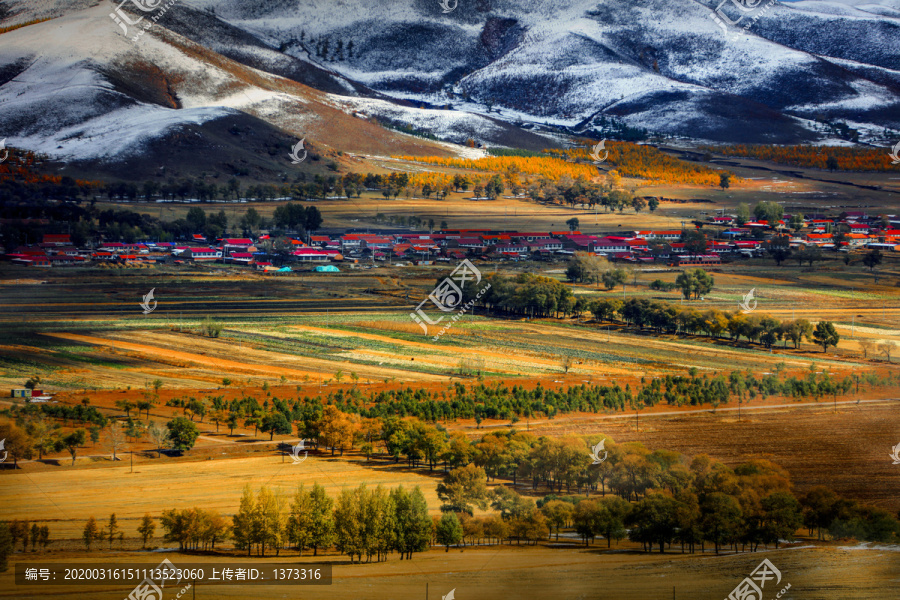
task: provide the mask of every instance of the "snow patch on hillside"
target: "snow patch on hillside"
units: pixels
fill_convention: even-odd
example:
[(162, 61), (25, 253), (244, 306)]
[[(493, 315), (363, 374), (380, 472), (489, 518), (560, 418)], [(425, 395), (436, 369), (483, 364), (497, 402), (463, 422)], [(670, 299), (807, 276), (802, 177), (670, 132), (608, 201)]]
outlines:
[(141, 154), (146, 143), (186, 124), (200, 124), (236, 112), (226, 108), (210, 107), (177, 110), (148, 105), (139, 105), (131, 107), (119, 109), (81, 123), (61, 128), (48, 135), (36, 134), (21, 137), (9, 136), (8, 145), (30, 149), (60, 159), (76, 160), (120, 158)]
[(410, 125), (414, 128), (431, 132), (439, 138), (463, 140), (469, 137), (484, 139), (494, 134), (501, 134), (503, 129), (488, 119), (481, 116), (452, 110), (422, 109), (399, 106), (387, 101), (364, 98), (355, 98), (333, 95), (327, 96), (333, 105), (350, 114), (357, 113), (360, 118), (381, 118)]

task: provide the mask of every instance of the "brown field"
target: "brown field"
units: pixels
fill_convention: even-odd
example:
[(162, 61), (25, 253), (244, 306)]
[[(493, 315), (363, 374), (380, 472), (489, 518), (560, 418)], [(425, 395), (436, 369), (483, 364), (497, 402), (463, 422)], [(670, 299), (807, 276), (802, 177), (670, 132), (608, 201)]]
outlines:
[[(767, 557), (782, 573), (780, 586), (766, 585), (767, 598), (790, 584), (790, 591), (782, 597), (816, 600), (880, 600), (896, 597), (897, 548), (861, 549), (854, 544), (834, 544), (814, 548), (801, 543), (795, 547), (765, 552), (715, 556), (710, 552), (704, 557), (671, 553), (650, 555), (605, 550), (605, 545), (589, 548), (573, 548), (498, 546), (433, 551), (415, 555), (411, 562), (392, 559), (386, 562), (350, 566), (346, 558), (327, 554), (320, 559), (333, 565), (333, 585), (300, 587), (235, 585), (198, 586), (185, 594), (184, 598), (232, 598), (244, 600), (297, 597), (315, 599), (353, 600), (375, 598), (436, 600), (454, 590), (459, 599), (492, 600), (514, 595), (542, 599), (564, 599), (611, 598), (622, 600), (724, 598)], [(116, 552), (115, 561), (159, 563), (165, 555), (177, 566), (180, 562), (253, 566), (253, 562), (279, 562), (300, 566), (314, 562), (313, 557), (251, 559), (153, 554)], [(95, 586), (89, 585), (43, 587), (44, 597), (72, 599), (120, 600), (131, 591), (131, 586)], [(85, 567), (112, 560), (105, 551), (92, 553), (61, 553), (45, 560), (56, 563), (82, 563)], [(12, 583), (12, 569), (0, 575), (0, 598), (20, 598), (25, 591)], [(166, 586), (167, 599), (184, 588)]]

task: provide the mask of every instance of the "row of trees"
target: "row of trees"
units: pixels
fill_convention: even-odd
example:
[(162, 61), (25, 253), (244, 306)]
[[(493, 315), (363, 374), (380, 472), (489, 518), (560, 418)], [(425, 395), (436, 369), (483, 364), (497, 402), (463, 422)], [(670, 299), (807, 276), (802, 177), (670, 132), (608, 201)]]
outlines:
[[(588, 305), (588, 309), (599, 322), (621, 320), (642, 330), (646, 327), (657, 333), (705, 335), (718, 340), (727, 335), (732, 341), (739, 341), (743, 336), (749, 342), (757, 342), (769, 349), (780, 341), (792, 343), (796, 350), (804, 339), (823, 347), (824, 351), (839, 344), (840, 336), (832, 322), (820, 321), (814, 326), (806, 319), (787, 320), (781, 321), (765, 314), (721, 311), (717, 309), (699, 310), (665, 302), (632, 297), (627, 301), (611, 298), (596, 301)], [(688, 281), (689, 286), (695, 285)]]
[(432, 535), (432, 524), (424, 496), (418, 486), (409, 492), (401, 486), (388, 491), (380, 485), (368, 490), (365, 485), (343, 490), (335, 503), (319, 484), (315, 484), (309, 491), (302, 486), (296, 491), (289, 508), (286, 500), (264, 486), (256, 493), (248, 486), (244, 490), (239, 509), (233, 518), (233, 534), (236, 548), (251, 553), (255, 546), (258, 556), (264, 556), (267, 548), (278, 551), (288, 545), (301, 552), (311, 548), (314, 552), (334, 546), (337, 550), (361, 562), (363, 554), (369, 562), (374, 556), (378, 562), (386, 560), (389, 553), (400, 552), (401, 558), (411, 558), (413, 553), (426, 550)]
[[(39, 546), (46, 549), (50, 542), (50, 530), (48, 525), (40, 525), (24, 520), (14, 519), (5, 524), (11, 549), (12, 551), (20, 540), (22, 544), (22, 552), (27, 552), (30, 541), (32, 552), (36, 551)], [(0, 529), (0, 546), (3, 545), (4, 534)]]
[[(437, 425), (425, 424), (458, 419), (474, 419), (479, 426), (485, 419), (518, 421), (522, 418), (545, 416), (552, 418), (559, 413), (639, 410), (664, 402), (670, 406), (719, 406), (737, 400), (739, 408), (745, 402), (774, 395), (797, 399), (835, 397), (864, 386), (897, 386), (900, 376), (867, 372), (837, 379), (828, 372), (818, 373), (813, 368), (804, 376), (782, 376), (784, 363), (778, 363), (774, 373), (759, 378), (750, 371), (700, 376), (695, 368), (686, 376), (670, 376), (645, 382), (633, 389), (628, 385), (581, 385), (555, 389), (478, 383), (467, 387), (458, 381), (441, 391), (407, 388), (364, 393), (358, 387), (330, 392), (326, 396), (304, 397), (290, 400), (273, 397), (261, 401), (247, 395), (227, 401), (221, 397), (171, 399), (167, 405), (181, 407), (185, 415), (172, 418), (164, 428), (155, 423), (144, 424), (129, 417), (124, 427), (117, 421), (106, 426), (105, 443), (114, 456), (127, 437), (139, 439), (147, 435), (160, 455), (163, 448), (189, 451), (200, 433), (194, 418), (226, 425), (232, 431), (242, 425), (273, 436), (292, 434), (331, 449), (332, 454), (359, 447), (368, 457), (380, 449), (397, 461), (403, 458), (412, 466), (426, 464), (432, 469), (439, 464), (458, 466), (469, 456), (466, 443)], [(57, 439), (74, 456), (86, 442), (85, 429), (65, 432), (47, 416), (53, 405), (28, 404), (9, 409), (15, 423), (0, 424), (0, 439), (6, 439), (5, 448), (13, 462), (31, 457), (34, 451), (57, 451)], [(811, 326), (791, 321), (790, 333), (808, 335)], [(90, 427), (90, 440), (100, 441), (101, 428)], [(755, 324), (755, 316), (736, 315)], [(422, 422), (404, 418), (415, 416)]]
[(709, 151), (728, 156), (746, 157), (775, 162), (780, 164), (833, 171), (837, 170), (854, 171), (886, 171), (891, 169), (891, 159), (886, 149), (864, 148), (853, 146), (830, 146), (826, 147), (801, 145), (787, 146), (751, 145), (739, 144), (725, 147), (704, 147)]
[(67, 451), (70, 455), (74, 466), (79, 451), (86, 445), (89, 436), (93, 444), (101, 440), (101, 433), (105, 431), (105, 445), (111, 452), (113, 461), (117, 460), (117, 451), (123, 447), (127, 437), (138, 439), (147, 434), (156, 446), (160, 455), (163, 448), (171, 448), (178, 451), (185, 451), (192, 448), (199, 434), (196, 424), (184, 417), (175, 417), (162, 428), (154, 422), (147, 425), (129, 417), (125, 426), (116, 420), (108, 421), (104, 427), (96, 426), (65, 431), (60, 425), (48, 420), (45, 413), (26, 408), (15, 411), (15, 418), (18, 424), (8, 423), (0, 424), (0, 438), (5, 440), (5, 450), (13, 462), (13, 469), (18, 467), (18, 460), (32, 459), (36, 449), (40, 461), (46, 453)]
[[(825, 487), (814, 488), (796, 497), (786, 471), (768, 460), (756, 459), (731, 468), (702, 454), (692, 459), (671, 450), (650, 450), (637, 442), (618, 444), (606, 436), (548, 438), (512, 431), (487, 434), (474, 443), (474, 461), (449, 471), (437, 488), (443, 516), (431, 518), (420, 488), (411, 490), (358, 487), (343, 490), (335, 503), (317, 483), (309, 490), (301, 486), (289, 501), (263, 486), (257, 493), (247, 486), (231, 523), (217, 512), (198, 508), (165, 510), (161, 518), (165, 541), (178, 542), (181, 549), (215, 549), (217, 542), (233, 537), (235, 548), (259, 555), (289, 547), (317, 552), (332, 547), (358, 561), (384, 560), (396, 550), (405, 559), (435, 543), (448, 547), (468, 539), (475, 544), (483, 538), (533, 543), (572, 527), (587, 545), (602, 535), (608, 544), (627, 536), (651, 552), (680, 543), (682, 552), (703, 551), (707, 542), (718, 552), (723, 548), (754, 551), (760, 546), (793, 540), (798, 529), (805, 526), (811, 534), (889, 543), (900, 541), (900, 522), (886, 511), (844, 499)], [(547, 495), (537, 502), (503, 485), (487, 489), (488, 472), (516, 470), (542, 461), (563, 481), (571, 463), (581, 496)], [(102, 530), (91, 516), (82, 535), (87, 550), (96, 541), (112, 542), (125, 539), (114, 513)], [(29, 524), (14, 522), (5, 526), (13, 541), (23, 539), (23, 551), (27, 550)], [(607, 449), (602, 464), (591, 464), (587, 449), (603, 438)], [(145, 547), (155, 532), (154, 520), (146, 514), (138, 528)], [(33, 550), (44, 536), (36, 525), (30, 528)], [(474, 519), (474, 508), (486, 510), (490, 507), (496, 514)]]
[[(625, 176), (643, 179), (676, 183), (716, 186), (721, 182), (721, 171), (691, 162), (683, 161), (661, 151), (653, 146), (636, 144), (628, 142), (606, 141), (604, 145), (607, 153), (606, 162), (612, 165)], [(596, 161), (593, 152), (596, 141), (584, 140), (582, 147), (563, 150), (546, 150), (551, 154), (589, 163)]]
[[(575, 468), (573, 472), (583, 479), (585, 490), (602, 488), (602, 498), (586, 496), (547, 496), (537, 503), (543, 516), (537, 516), (534, 501), (502, 486), (488, 493), (486, 470), (473, 464), (452, 470), (438, 487), (443, 511), (471, 516), (473, 507), (484, 509), (489, 502), (514, 534), (531, 542), (530, 530), (542, 529), (544, 534), (573, 526), (587, 544), (600, 534), (610, 540), (624, 538), (627, 527), (628, 537), (651, 551), (656, 544), (660, 552), (676, 541), (691, 552), (709, 542), (717, 549), (728, 547), (754, 550), (761, 544), (778, 544), (782, 540), (793, 540), (797, 530), (804, 526), (821, 539), (826, 535), (890, 543), (900, 538), (900, 522), (888, 512), (848, 500), (823, 487), (814, 488), (799, 498), (794, 495), (787, 472), (768, 460), (755, 460), (731, 468), (704, 455), (690, 459), (676, 452), (662, 450), (650, 451), (638, 443), (616, 444), (607, 438), (607, 459), (601, 464)], [(482, 456), (509, 456), (527, 446), (540, 447), (549, 440), (511, 431), (506, 434), (487, 434), (479, 443), (502, 447), (502, 452)], [(555, 441), (587, 456), (586, 439), (572, 437)], [(607, 487), (616, 496), (607, 498)], [(521, 461), (528, 463), (527, 453)], [(573, 462), (563, 460), (559, 465)]]

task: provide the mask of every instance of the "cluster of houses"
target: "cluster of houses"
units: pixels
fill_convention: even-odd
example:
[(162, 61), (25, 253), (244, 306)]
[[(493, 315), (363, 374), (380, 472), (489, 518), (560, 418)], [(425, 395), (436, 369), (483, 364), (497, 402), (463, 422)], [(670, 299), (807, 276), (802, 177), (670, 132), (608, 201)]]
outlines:
[[(419, 264), (473, 258), (492, 260), (547, 260), (583, 252), (604, 256), (612, 260), (636, 262), (665, 261), (676, 266), (698, 264), (718, 264), (726, 257), (752, 257), (762, 254), (767, 239), (779, 232), (788, 236), (793, 247), (812, 245), (835, 250), (864, 247), (894, 250), (900, 248), (900, 229), (885, 229), (883, 217), (873, 217), (860, 213), (841, 213), (837, 219), (816, 215), (805, 218), (800, 232), (790, 230), (791, 216), (787, 215), (774, 226), (765, 221), (748, 222), (736, 227), (733, 216), (709, 217), (709, 227), (700, 230), (707, 234), (706, 248), (701, 251), (693, 244), (684, 243), (684, 230), (639, 230), (606, 235), (590, 235), (575, 231), (525, 232), (473, 229), (447, 230), (431, 233), (337, 233), (329, 235), (309, 235), (305, 240), (289, 238), (276, 249), (267, 234), (256, 238), (225, 238), (211, 244), (199, 234), (187, 243), (134, 243), (104, 242), (97, 249), (77, 249), (66, 234), (45, 234), (40, 244), (15, 248), (2, 257), (16, 264), (40, 267), (97, 263), (137, 264), (163, 262), (213, 262), (250, 266), (262, 271), (283, 271), (272, 263), (320, 263), (406, 260)], [(836, 246), (833, 231), (843, 231), (843, 236)]]

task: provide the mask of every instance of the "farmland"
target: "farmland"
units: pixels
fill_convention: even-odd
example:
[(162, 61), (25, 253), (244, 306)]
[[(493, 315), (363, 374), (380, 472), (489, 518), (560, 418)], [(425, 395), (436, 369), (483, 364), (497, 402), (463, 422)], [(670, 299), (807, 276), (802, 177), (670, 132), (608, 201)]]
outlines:
[[(798, 497), (824, 484), (843, 497), (897, 515), (900, 484), (888, 455), (900, 434), (896, 356), (881, 351), (900, 339), (900, 262), (888, 252), (876, 272), (864, 266), (858, 249), (846, 260), (829, 253), (812, 268), (789, 259), (777, 267), (768, 255), (710, 267), (715, 286), (700, 299), (682, 300), (680, 292), (650, 288), (654, 280), (674, 285), (681, 270), (662, 263), (628, 266), (626, 281), (613, 288), (567, 281), (565, 258), (539, 261), (475, 260), (484, 277), (531, 275), (562, 283), (578, 300), (639, 299), (697, 311), (737, 312), (751, 289), (758, 304), (754, 312), (785, 321), (833, 322), (841, 341), (826, 350), (807, 337), (796, 347), (782, 339), (770, 349), (749, 340), (655, 331), (617, 319), (600, 321), (588, 312), (529, 317), (476, 307), (435, 340), (440, 325), (428, 327), (427, 337), (409, 315), (451, 267), (366, 260), (340, 264), (341, 273), (316, 273), (307, 268), (276, 275), (219, 263), (38, 269), (0, 265), (0, 385), (13, 390), (35, 376), (56, 407), (90, 407), (110, 421), (160, 427), (178, 417), (189, 417), (200, 433), (190, 451), (163, 451), (144, 433), (115, 444), (107, 427), (72, 453), (58, 446), (23, 458), (0, 473), (0, 520), (22, 519), (51, 528), (50, 551), (32, 556), (59, 562), (147, 561), (135, 532), (145, 514), (159, 520), (164, 510), (202, 507), (230, 518), (240, 510), (241, 489), (267, 487), (286, 499), (302, 484), (319, 483), (333, 501), (357, 485), (422, 488), (430, 517), (441, 516), (438, 491), (446, 466), (411, 465), (390, 452), (384, 439), (365, 451), (362, 437), (336, 452), (322, 444), (300, 466), (292, 463), (289, 449), (301, 439), (300, 429), (269, 434), (244, 416), (230, 425), (212, 407), (246, 403), (339, 406), (353, 423), (367, 422), (366, 411), (399, 409), (385, 398), (407, 393), (462, 406), (459, 389), (476, 398), (481, 390), (513, 389), (567, 395), (573, 390), (628, 390), (629, 395), (660, 382), (709, 382), (735, 374), (758, 385), (723, 402), (665, 402), (547, 413), (547, 395), (530, 411), (491, 417), (429, 418), (410, 412), (395, 415), (478, 443), (485, 435), (515, 432), (586, 444), (601, 434), (622, 447), (681, 453), (686, 461), (706, 454), (732, 469), (751, 461), (771, 461), (785, 470)], [(680, 555), (675, 543), (662, 555), (643, 553), (641, 544), (624, 539), (607, 551), (604, 542), (584, 548), (571, 526), (562, 541), (443, 549), (435, 546), (409, 560), (353, 565), (335, 549), (322, 550), (322, 560), (334, 564), (335, 584), (329, 588), (304, 587), (304, 597), (360, 598), (391, 592), (398, 598), (420, 598), (427, 582), (432, 598), (456, 587), (459, 597), (492, 599), (525, 582), (537, 597), (552, 596), (561, 577), (568, 581), (564, 597), (590, 597), (600, 588), (615, 598), (668, 597), (670, 593), (723, 597), (763, 559), (758, 554)], [(648, 184), (644, 192), (688, 202), (663, 202), (655, 213), (592, 212), (509, 197), (476, 202), (457, 192), (441, 200), (403, 197), (387, 201), (368, 191), (361, 198), (316, 200), (329, 229), (387, 226), (386, 218), (403, 216), (448, 221), (450, 227), (560, 230), (577, 214), (584, 232), (678, 227), (717, 209), (732, 210), (738, 203), (811, 191), (807, 204), (861, 206), (891, 197), (882, 189), (863, 199), (847, 192), (848, 185), (791, 179), (780, 193), (737, 166), (743, 183), (729, 191)], [(897, 547), (862, 547), (853, 539), (818, 540), (803, 527), (795, 544), (768, 553), (801, 598), (887, 598)], [(86, 519), (115, 512), (126, 537), (111, 550), (85, 552), (80, 540)], [(189, 204), (100, 202), (97, 207), (131, 210), (167, 219), (184, 218)], [(173, 562), (233, 561), (244, 555), (228, 541), (214, 553), (172, 557)], [(129, 590), (85, 587), (60, 589), (60, 597), (120, 598)], [(797, 396), (760, 391), (763, 383), (814, 382), (816, 391)], [(277, 588), (216, 587), (216, 597), (270, 597)], [(1, 421), (28, 421), (20, 399), (0, 399)], [(55, 420), (59, 437), (90, 425), (69, 417)], [(533, 501), (546, 490), (519, 481), (514, 489)], [(143, 315), (140, 302), (152, 288), (159, 306)], [(221, 204), (230, 221), (239, 219), (245, 204)], [(268, 218), (281, 203), (260, 201), (252, 206)], [(159, 527), (150, 547), (173, 547)], [(513, 487), (507, 476), (488, 481), (489, 490)], [(286, 549), (275, 561), (313, 561)], [(0, 576), (2, 589), (14, 590), (9, 570)], [(209, 321), (219, 326), (215, 336), (205, 333)], [(202, 413), (188, 407), (194, 402), (210, 411)], [(827, 382), (850, 382), (844, 390)]]

